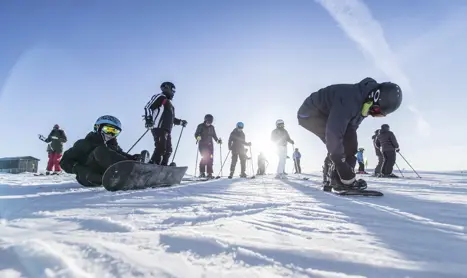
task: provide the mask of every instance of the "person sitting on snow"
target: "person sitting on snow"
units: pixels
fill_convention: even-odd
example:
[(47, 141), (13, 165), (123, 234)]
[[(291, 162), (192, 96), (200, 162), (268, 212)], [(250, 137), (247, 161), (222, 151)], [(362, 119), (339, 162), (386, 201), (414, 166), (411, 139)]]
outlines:
[(73, 146), (64, 152), (60, 164), (64, 171), (67, 173), (76, 175), (76, 180), (82, 185), (86, 187), (102, 186), (102, 178), (105, 171), (112, 165), (118, 162), (126, 160), (140, 160), (141, 154), (130, 155), (124, 152), (120, 147), (116, 139), (122, 130), (121, 122), (115, 116), (106, 115), (98, 118), (94, 125), (94, 130), (86, 135), (86, 137), (75, 142)]

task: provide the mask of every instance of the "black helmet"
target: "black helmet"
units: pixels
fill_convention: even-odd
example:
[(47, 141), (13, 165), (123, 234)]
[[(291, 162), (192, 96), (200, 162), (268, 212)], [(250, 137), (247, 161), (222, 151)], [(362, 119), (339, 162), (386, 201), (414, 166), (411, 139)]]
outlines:
[(378, 90), (373, 93), (373, 99), (374, 103), (372, 108), (370, 114), (380, 114), (386, 116), (396, 111), (400, 107), (402, 100), (402, 93), (401, 89), (397, 84), (389, 82), (385, 82), (380, 84)]
[(160, 86), (160, 88), (163, 94), (167, 96), (168, 99), (172, 99), (175, 93), (176, 87), (175, 89), (175, 85), (171, 82), (170, 82), (166, 81), (168, 82), (163, 82)]
[(204, 120), (207, 124), (208, 123), (212, 124), (213, 120), (213, 116), (210, 114), (206, 114), (204, 118)]

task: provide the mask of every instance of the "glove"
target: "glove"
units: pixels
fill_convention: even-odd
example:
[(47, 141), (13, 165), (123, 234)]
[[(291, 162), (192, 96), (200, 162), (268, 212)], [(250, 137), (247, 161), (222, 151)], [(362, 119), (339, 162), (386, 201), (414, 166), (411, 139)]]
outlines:
[(245, 145), (247, 146), (251, 146), (251, 142), (246, 142)]
[(398, 152), (401, 150), (398, 148), (396, 148), (395, 151)]
[(43, 141), (47, 140), (45, 139), (47, 138), (42, 135), (38, 135), (39, 139)]
[(56, 136), (51, 136), (52, 139), (57, 139), (58, 141), (58, 137)]
[(201, 140), (201, 136), (197, 136), (196, 139), (198, 142)]
[(222, 139), (219, 138), (217, 142), (218, 144), (222, 144)]
[(291, 139), (291, 144), (295, 145), (294, 144), (294, 141), (292, 140)]
[(130, 156), (132, 160), (139, 161), (141, 160), (141, 154), (135, 154)]
[(181, 120), (181, 126), (186, 127), (187, 125), (187, 121), (185, 120)]
[(152, 117), (149, 116), (145, 118), (145, 126), (148, 130), (149, 129), (153, 128), (154, 124), (154, 121)]

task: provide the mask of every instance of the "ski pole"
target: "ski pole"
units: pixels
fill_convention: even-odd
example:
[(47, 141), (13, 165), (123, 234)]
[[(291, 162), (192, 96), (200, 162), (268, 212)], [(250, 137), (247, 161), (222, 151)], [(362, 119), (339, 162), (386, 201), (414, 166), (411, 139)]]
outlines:
[(133, 145), (127, 152), (128, 153), (135, 147), (138, 142), (139, 144), (139, 142), (146, 134), (149, 130), (148, 128), (141, 136)]
[(216, 179), (219, 179), (221, 176), (220, 175), (222, 172), (224, 166), (229, 156), (231, 151), (229, 149), (228, 155), (227, 153), (226, 157), (223, 162), (221, 166), (221, 168), (218, 174), (218, 176), (216, 176)]
[(182, 136), (183, 131), (185, 127), (183, 125), (177, 142), (177, 143), (174, 153), (172, 157), (172, 163), (173, 163), (175, 156), (177, 152), (180, 140)]
[[(220, 161), (222, 164), (222, 144), (219, 144), (220, 154)], [(222, 171), (222, 167), (221, 166), (220, 172), (220, 176), (224, 175), (223, 174)]]
[(395, 164), (398, 169), (398, 170), (403, 178), (404, 178), (404, 176), (401, 170), (397, 164), (396, 162)]
[(398, 153), (404, 160), (414, 172), (419, 177), (417, 178), (421, 178), (421, 177), (415, 170), (411, 165), (399, 151)]
[(252, 153), (252, 149), (250, 144), (249, 148), (250, 154), (251, 165), (252, 171), (252, 178), (256, 177), (255, 176), (253, 158)]

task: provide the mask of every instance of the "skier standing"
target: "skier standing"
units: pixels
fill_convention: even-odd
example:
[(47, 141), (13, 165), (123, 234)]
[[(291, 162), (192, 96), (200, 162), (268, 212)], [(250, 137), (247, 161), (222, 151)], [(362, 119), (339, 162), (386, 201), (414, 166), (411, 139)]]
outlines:
[(357, 161), (359, 165), (358, 172), (360, 174), (367, 174), (367, 172), (365, 170), (365, 165), (363, 151), (364, 153), (364, 148), (359, 148), (357, 153), (356, 155)]
[(378, 136), (380, 131), (379, 129), (375, 131), (375, 133), (372, 137), (373, 144), (376, 156), (377, 156), (378, 160), (377, 166), (375, 167), (374, 176), (379, 176), (381, 173), (381, 171), (383, 163), (383, 156), (380, 150), (379, 140), (378, 142), (377, 137)]
[(215, 129), (213, 125), (213, 117), (210, 113), (204, 116), (204, 122), (198, 125), (194, 135), (196, 139), (198, 144), (198, 148), (201, 155), (201, 159), (199, 165), (200, 174), (200, 178), (206, 177), (206, 169), (208, 174), (207, 177), (209, 178), (213, 178), (213, 154), (214, 156), (213, 138), (218, 144), (222, 144), (222, 140), (217, 137)]
[(59, 174), (62, 170), (60, 166), (60, 160), (62, 156), (63, 150), (63, 146), (67, 141), (67, 137), (65, 132), (60, 128), (58, 124), (55, 124), (52, 130), (47, 137), (39, 135), (39, 139), (47, 143), (48, 161), (46, 171), (46, 175), (52, 174)]
[(393, 168), (396, 161), (396, 154), (399, 150), (399, 145), (396, 138), (394, 134), (390, 129), (389, 125), (383, 124), (380, 131), (379, 135), (377, 137), (377, 143), (381, 146), (381, 150), (383, 157), (383, 162), (381, 172), (381, 177), (398, 178), (393, 172)]
[(117, 117), (106, 115), (97, 119), (94, 125), (94, 130), (86, 135), (86, 137), (75, 142), (75, 144), (64, 153), (60, 163), (61, 166), (66, 173), (75, 174), (78, 182), (82, 185), (88, 187), (102, 186), (102, 177), (106, 170), (108, 168), (115, 163), (126, 160), (140, 160), (140, 154), (130, 155), (126, 153), (120, 148), (116, 139), (122, 130), (121, 123)]
[(186, 128), (187, 121), (179, 119), (175, 117), (175, 109), (172, 103), (176, 88), (172, 82), (163, 82), (160, 87), (162, 92), (154, 95), (144, 108), (145, 112), (145, 127), (152, 130), (151, 131), (154, 138), (155, 145), (155, 149), (149, 163), (166, 166), (172, 153), (171, 131), (174, 125), (180, 125)]
[(295, 167), (295, 174), (301, 174), (301, 163), (300, 165), (301, 159), (301, 153), (300, 153), (298, 148), (295, 148), (295, 150), (293, 154), (293, 158)]
[(358, 147), (357, 130), (362, 121), (369, 115), (373, 117), (384, 117), (397, 110), (402, 103), (402, 91), (398, 85), (390, 82), (378, 83), (372, 78), (366, 78), (355, 84), (335, 84), (321, 89), (307, 97), (297, 112), (297, 116), (299, 124), (319, 137), (326, 146), (328, 152), (323, 169), (323, 189), (327, 191), (333, 190), (363, 189), (367, 188), (367, 183), (362, 179), (357, 180), (354, 172), (356, 161), (355, 155)]
[(266, 163), (268, 163), (268, 162), (263, 152), (260, 152), (259, 156), (258, 154), (258, 168), (257, 175), (265, 175), (266, 169)]
[(230, 179), (233, 177), (238, 159), (240, 159), (241, 172), (240, 177), (245, 178), (246, 176), (245, 169), (246, 171), (246, 160), (247, 158), (245, 148), (244, 146), (251, 146), (251, 142), (245, 142), (245, 135), (243, 131), (244, 125), (242, 122), (238, 122), (235, 129), (231, 133), (229, 137), (228, 146), (232, 156), (231, 160), (230, 175), (227, 177)]
[(277, 153), (279, 160), (276, 172), (276, 178), (281, 179), (286, 179), (285, 169), (287, 156), (287, 143), (295, 144), (294, 142), (290, 137), (288, 131), (284, 127), (284, 121), (280, 119), (276, 121), (276, 129), (273, 130), (271, 134), (271, 139), (276, 145), (277, 149)]

